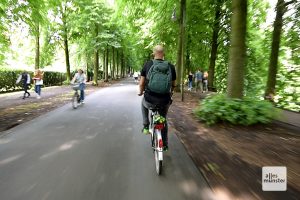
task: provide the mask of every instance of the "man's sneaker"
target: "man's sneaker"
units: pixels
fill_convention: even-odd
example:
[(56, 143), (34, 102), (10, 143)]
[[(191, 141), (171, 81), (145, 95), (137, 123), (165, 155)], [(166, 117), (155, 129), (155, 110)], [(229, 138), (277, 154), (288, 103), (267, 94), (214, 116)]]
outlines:
[(163, 151), (168, 151), (168, 146), (164, 146), (163, 149)]
[(143, 134), (148, 135), (150, 133), (149, 130), (149, 126), (145, 125), (144, 124), (144, 128), (142, 130)]

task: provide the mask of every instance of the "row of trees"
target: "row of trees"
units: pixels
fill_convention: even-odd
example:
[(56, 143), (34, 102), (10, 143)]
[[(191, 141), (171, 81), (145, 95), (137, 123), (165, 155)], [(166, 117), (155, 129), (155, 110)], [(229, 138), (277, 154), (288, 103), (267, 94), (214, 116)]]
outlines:
[[(140, 42), (142, 47), (150, 47), (154, 43), (162, 43), (166, 45), (168, 59), (176, 63), (177, 71), (179, 75), (183, 72), (184, 76), (177, 78), (177, 86), (182, 85), (188, 71), (194, 71), (199, 68), (209, 71), (209, 89), (221, 92), (227, 91), (229, 97), (242, 98), (244, 95), (266, 97), (284, 106), (299, 109), (299, 95), (300, 91), (299, 78), (300, 65), (299, 58), (299, 47), (298, 43), (300, 32), (299, 25), (300, 3), (294, 0), (279, 0), (271, 11), (269, 1), (255, 0), (242, 1), (238, 0), (227, 1), (221, 0), (207, 0), (201, 1), (197, 0), (163, 1), (134, 1), (119, 1), (130, 14), (128, 20), (141, 36)], [(269, 23), (268, 10), (276, 14), (275, 20)]]
[[(100, 70), (100, 63), (102, 63), (103, 79), (108, 82), (109, 72), (112, 78), (124, 76), (133, 64), (128, 51), (133, 47), (127, 39), (131, 35), (124, 21), (118, 21), (120, 13), (109, 8), (104, 1), (78, 0), (9, 0), (4, 2), (1, 1), (1, 10), (0, 15), (1, 21), (0, 32), (1, 36), (0, 46), (1, 50), (0, 62), (5, 62), (5, 56), (9, 51), (11, 37), (13, 33), (9, 31), (11, 26), (23, 27), (29, 29), (29, 38), (34, 40), (35, 45), (34, 49), (35, 53), (34, 65), (36, 69), (52, 64), (54, 58), (61, 48), (64, 52), (66, 73), (68, 82), (70, 80), (71, 70), (70, 50), (74, 51), (77, 65), (84, 65), (87, 70), (93, 69), (94, 76), (94, 83), (97, 84), (98, 73)], [(75, 60), (72, 64), (75, 65)]]
[[(176, 64), (178, 76), (177, 85), (182, 85), (188, 71), (194, 71), (200, 68), (209, 71), (209, 89), (221, 92), (228, 91), (228, 96), (240, 98), (245, 95), (273, 97), (276, 89), (276, 102), (281, 105), (299, 108), (299, 80), (300, 57), (299, 53), (300, 17), (300, 3), (295, 0), (278, 0), (275, 10), (276, 16), (274, 23), (267, 25), (269, 4), (267, 0), (250, 0), (246, 1), (236, 0), (227, 1), (223, 0), (170, 0), (166, 1), (140, 0), (115, 0), (115, 7), (110, 8), (105, 0), (8, 0), (0, 3), (0, 50), (0, 61), (4, 61), (11, 41), (10, 26), (26, 26), (30, 29), (29, 36), (35, 40), (35, 57), (34, 62), (36, 68), (52, 64), (55, 56), (63, 49), (68, 80), (70, 79), (70, 68), (72, 64), (84, 63), (85, 67), (94, 71), (94, 83), (97, 84), (97, 74), (102, 66), (105, 82), (109, 75), (113, 78), (124, 75), (129, 70), (139, 70), (146, 59), (151, 58), (151, 50), (154, 45), (160, 43), (165, 44), (167, 51), (167, 59)], [(70, 53), (76, 56), (70, 61)]]

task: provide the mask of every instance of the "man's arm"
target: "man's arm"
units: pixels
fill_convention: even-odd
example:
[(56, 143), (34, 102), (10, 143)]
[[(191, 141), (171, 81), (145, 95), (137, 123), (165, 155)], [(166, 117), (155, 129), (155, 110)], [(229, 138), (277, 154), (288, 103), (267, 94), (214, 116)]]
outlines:
[(29, 83), (31, 82), (29, 72), (27, 75), (27, 84), (31, 84)]
[(171, 92), (173, 93), (174, 90), (176, 86), (176, 80), (173, 80), (172, 83)]
[(75, 80), (77, 75), (76, 73), (70, 83), (73, 84), (75, 83)]
[(145, 88), (145, 77), (143, 76), (141, 76), (139, 84), (139, 94), (137, 95), (142, 96), (143, 95)]

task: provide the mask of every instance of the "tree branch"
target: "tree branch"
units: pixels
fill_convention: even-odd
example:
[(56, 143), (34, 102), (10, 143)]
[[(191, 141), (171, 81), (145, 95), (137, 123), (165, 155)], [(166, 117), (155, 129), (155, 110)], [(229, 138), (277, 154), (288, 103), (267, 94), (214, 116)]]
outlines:
[(290, 0), (292, 1), (285, 2), (284, 6), (288, 6), (290, 4), (296, 3), (298, 1), (294, 0)]

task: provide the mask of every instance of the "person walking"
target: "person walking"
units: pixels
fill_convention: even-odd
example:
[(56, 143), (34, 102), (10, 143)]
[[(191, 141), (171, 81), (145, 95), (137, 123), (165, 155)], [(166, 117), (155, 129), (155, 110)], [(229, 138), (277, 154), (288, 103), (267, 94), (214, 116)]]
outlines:
[[(142, 96), (144, 94), (141, 107), (142, 108), (143, 126), (142, 132), (145, 134), (149, 134), (149, 108), (159, 105), (160, 109), (158, 111), (160, 115), (167, 119), (167, 114), (169, 107), (171, 103), (171, 95), (176, 85), (176, 73), (174, 65), (165, 60), (164, 59), (164, 48), (162, 45), (158, 45), (153, 48), (154, 59), (149, 61), (145, 63), (143, 68), (141, 71), (141, 76), (139, 84), (139, 96)], [(166, 152), (168, 149), (168, 127), (166, 121), (166, 125), (162, 131), (163, 148)]]
[(198, 69), (195, 75), (196, 87), (196, 93), (199, 89), (201, 94), (203, 91), (203, 82), (202, 84), (203, 79), (203, 75), (202, 70)]
[(43, 72), (41, 70), (37, 69), (35, 72), (35, 74), (33, 78), (35, 85), (35, 91), (37, 95), (37, 99), (40, 99), (41, 97), (41, 88), (43, 84)]
[(23, 98), (21, 99), (25, 99), (26, 97), (26, 93), (27, 95), (27, 99), (30, 95), (30, 93), (28, 91), (30, 84), (30, 79), (31, 81), (29, 73), (25, 70), (24, 70), (22, 74), (20, 74), (16, 82), (16, 84), (20, 83), (22, 80), (22, 85), (24, 92)]
[(188, 76), (188, 90), (191, 91), (192, 90), (193, 82), (193, 75), (191, 71)]
[(204, 92), (208, 92), (208, 73), (206, 70), (203, 74), (203, 90)]
[(138, 83), (139, 74), (136, 70), (133, 75), (135, 82), (136, 83)]

